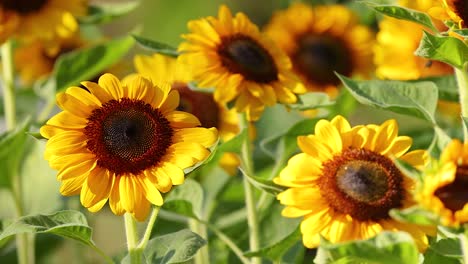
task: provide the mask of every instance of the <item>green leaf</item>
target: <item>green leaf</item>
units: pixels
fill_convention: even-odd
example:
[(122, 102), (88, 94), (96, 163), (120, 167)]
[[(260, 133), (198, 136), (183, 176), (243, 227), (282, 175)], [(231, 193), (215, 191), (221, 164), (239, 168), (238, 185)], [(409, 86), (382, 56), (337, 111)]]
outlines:
[(464, 37), (464, 38), (468, 38), (468, 29), (464, 28), (466, 29), (456, 29), (452, 31), (455, 32), (455, 33), (460, 35)]
[(435, 126), (434, 129), (434, 136), (431, 144), (428, 150), (432, 157), (439, 157), (442, 152), (445, 148), (448, 143), (452, 140), (451, 138), (444, 130), (437, 126)]
[(205, 240), (197, 234), (192, 232), (188, 229), (184, 229), (180, 231), (153, 238), (149, 241), (144, 253), (147, 264), (158, 263), (160, 264), (179, 263), (188, 261), (194, 257), (198, 250), (206, 244)]
[(414, 264), (419, 263), (418, 258), (418, 250), (412, 238), (408, 233), (402, 232), (389, 232), (385, 231), (370, 239), (350, 242), (333, 244), (327, 241), (322, 239), (315, 261), (316, 264), (329, 263), (368, 263), (391, 264), (399, 263)]
[(468, 117), (466, 117), (462, 116), (463, 126), (464, 131), (464, 135), (468, 135)]
[(227, 152), (237, 153), (240, 154), (241, 152), (242, 147), (244, 140), (245, 142), (245, 137), (247, 137), (247, 129), (243, 129), (240, 133), (230, 140), (223, 143), (218, 147), (218, 151), (222, 153)]
[(284, 187), (277, 185), (271, 180), (264, 179), (256, 176), (250, 175), (248, 175), (245, 171), (241, 169), (241, 171), (254, 186), (259, 189), (267, 192), (275, 196), (286, 189)]
[(440, 264), (438, 263), (450, 264), (454, 263), (455, 264), (462, 263), (463, 258), (463, 254), (460, 241), (459, 239), (451, 238), (443, 238), (432, 244), (424, 254), (424, 264)]
[(338, 76), (349, 91), (360, 103), (387, 110), (424, 119), (429, 121), (435, 124), (434, 115), (437, 104), (438, 96), (437, 88), (434, 83), (425, 81), (412, 83), (401, 81), (385, 81), (381, 80), (361, 81), (356, 81), (338, 74)]
[(414, 54), (425, 58), (439, 61), (444, 62), (460, 69), (463, 69), (463, 65), (468, 61), (468, 46), (464, 42), (457, 38), (451, 37), (439, 36), (435, 36), (430, 34), (426, 32), (423, 32), (423, 36), (419, 46)]
[(369, 2), (365, 2), (368, 6), (372, 8), (376, 11), (382, 14), (399, 19), (414, 22), (419, 24), (429, 29), (434, 32), (438, 32), (437, 28), (433, 25), (431, 18), (425, 13), (399, 6), (393, 5), (376, 5)]
[(197, 219), (201, 216), (201, 213), (203, 201), (203, 190), (199, 183), (189, 178), (186, 179), (184, 184), (177, 186), (166, 196), (165, 201), (162, 208), (169, 211), (189, 217)]
[(435, 83), (438, 89), (438, 99), (441, 100), (445, 100), (455, 102), (459, 102), (459, 98), (458, 87), (454, 76), (452, 75), (445, 75), (447, 76), (442, 76), (430, 77), (419, 79), (416, 81), (411, 81), (409, 82), (414, 82), (429, 81)]
[(317, 92), (310, 92), (304, 94), (298, 95), (298, 101), (294, 104), (289, 104), (288, 107), (292, 109), (301, 111), (319, 108), (322, 107), (330, 106), (334, 104), (334, 102), (330, 100), (329, 96), (325, 93)]
[(119, 17), (126, 15), (135, 9), (139, 5), (139, 1), (128, 1), (124, 2), (120, 2), (106, 3), (95, 2), (93, 5), (89, 6), (88, 12), (87, 16), (82, 17), (78, 18), (79, 24), (101, 24), (110, 22)]
[(0, 135), (0, 187), (5, 187), (10, 188), (12, 184), (13, 177), (18, 177), (18, 172), (23, 155), (27, 144), (26, 144), (28, 136), (27, 135), (27, 130), (29, 126), (29, 122), (25, 122), (25, 123), (18, 127), (12, 131), (8, 131)]
[(267, 258), (271, 260), (276, 261), (280, 260), (283, 255), (293, 246), (299, 241), (300, 241), (302, 237), (299, 226), (290, 234), (281, 240), (274, 244), (263, 248), (258, 251), (254, 252), (249, 252), (243, 255), (249, 257), (262, 257)]
[(119, 61), (128, 51), (134, 45), (134, 40), (130, 37), (118, 38), (93, 47), (79, 50), (65, 54), (59, 58), (54, 67), (53, 75), (50, 80), (55, 86), (57, 92), (74, 85), (78, 85), (81, 81), (92, 80), (108, 68)]
[(42, 214), (30, 216), (25, 216), (18, 219), (18, 220), (6, 227), (0, 235), (0, 241), (14, 235), (22, 233), (48, 233), (72, 239), (80, 242), (86, 245), (94, 247), (94, 243), (91, 238), (92, 230), (88, 225), (85, 217), (81, 212), (68, 210), (66, 211), (60, 211), (53, 214), (47, 214), (49, 215)]
[(176, 48), (173, 47), (167, 44), (159, 42), (143, 37), (135, 35), (132, 35), (133, 37), (137, 42), (139, 44), (143, 47), (148, 49), (151, 51), (165, 55), (173, 57), (177, 57), (179, 54)]
[(412, 207), (405, 209), (400, 210), (394, 209), (392, 209), (389, 213), (391, 217), (397, 220), (404, 222), (412, 223), (420, 225), (430, 225), (434, 226), (438, 224), (438, 217), (432, 213), (419, 207), (415, 206), (416, 207)]

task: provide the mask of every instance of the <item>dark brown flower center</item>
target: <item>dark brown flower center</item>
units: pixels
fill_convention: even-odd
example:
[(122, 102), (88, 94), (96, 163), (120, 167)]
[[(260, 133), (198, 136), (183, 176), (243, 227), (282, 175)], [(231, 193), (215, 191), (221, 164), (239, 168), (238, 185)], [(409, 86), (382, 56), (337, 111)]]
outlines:
[(114, 100), (108, 101), (99, 108), (94, 110), (88, 120), (87, 126), (85, 128), (85, 135), (88, 137), (87, 144), (88, 149), (96, 155), (98, 166), (105, 168), (118, 175), (130, 173), (136, 175), (148, 168), (155, 166), (166, 152), (172, 141), (173, 130), (169, 122), (159, 111), (143, 101), (124, 98), (118, 101)]
[(464, 165), (462, 166), (458, 166), (456, 172), (455, 180), (451, 183), (437, 189), (434, 194), (437, 197), (441, 200), (445, 207), (454, 212), (462, 209), (468, 202), (468, 165)]
[(376, 221), (389, 218), (388, 212), (393, 208), (401, 208), (404, 197), (404, 190), (402, 186), (403, 176), (399, 170), (390, 159), (372, 151), (365, 149), (350, 148), (323, 164), (323, 175), (319, 181), (319, 185), (322, 195), (333, 209), (343, 214), (348, 214), (354, 218), (361, 221)]
[(309, 81), (321, 85), (338, 85), (340, 81), (335, 74), (334, 71), (347, 76), (351, 75), (353, 68), (351, 54), (343, 42), (343, 41), (335, 37), (329, 36), (308, 34), (299, 38), (299, 42), (297, 50), (291, 55), (295, 69)]
[(245, 35), (239, 34), (223, 38), (219, 46), (217, 51), (221, 59), (222, 64), (231, 72), (243, 75), (245, 79), (261, 83), (268, 83), (277, 80), (278, 70), (274, 60), (267, 50), (255, 40)]
[(8, 10), (10, 10), (21, 14), (24, 15), (34, 12), (38, 11), (49, 1), (47, 0), (2, 0), (0, 4), (3, 7)]
[(177, 83), (172, 86), (172, 88), (178, 90), (180, 97), (180, 102), (177, 110), (181, 111), (188, 112), (194, 115), (200, 120), (202, 127), (209, 128), (214, 127), (218, 127), (220, 122), (219, 117), (219, 107), (214, 100), (212, 94), (192, 90), (184, 84)]
[(454, 0), (453, 3), (455, 11), (454, 9), (454, 12), (463, 20), (463, 24), (465, 28), (468, 22), (468, 1), (466, 0)]

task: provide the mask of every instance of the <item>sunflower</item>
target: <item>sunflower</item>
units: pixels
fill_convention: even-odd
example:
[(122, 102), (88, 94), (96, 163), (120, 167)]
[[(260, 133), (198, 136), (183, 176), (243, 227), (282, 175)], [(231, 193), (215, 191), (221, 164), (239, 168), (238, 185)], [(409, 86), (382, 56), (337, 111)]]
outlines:
[(374, 41), (374, 34), (370, 29), (358, 23), (358, 19), (352, 11), (341, 5), (335, 5), (311, 7), (302, 3), (295, 3), (286, 10), (277, 12), (266, 27), (265, 31), (288, 55), (292, 61), (294, 70), (306, 85), (309, 91), (324, 91), (332, 95), (336, 95), (340, 81), (334, 72), (349, 76), (357, 74), (363, 76), (367, 76), (373, 68), (372, 57), (372, 48)]
[(57, 94), (57, 103), (63, 111), (51, 118), (40, 130), (42, 136), (48, 139), (44, 156), (52, 168), (58, 170), (57, 179), (62, 183), (60, 191), (65, 196), (79, 194), (82, 205), (92, 212), (99, 211), (108, 200), (110, 207), (114, 214), (121, 215), (126, 212), (133, 214), (136, 219), (142, 221), (146, 218), (151, 204), (163, 205), (162, 193), (168, 192), (173, 186), (184, 183), (184, 170), (206, 159), (210, 154), (209, 148), (217, 141), (217, 132), (215, 128), (210, 129), (198, 127), (200, 123), (196, 117), (188, 113), (176, 111), (179, 101), (179, 93), (167, 86), (156, 86), (150, 81), (140, 76), (128, 78), (121, 82), (112, 74), (104, 74), (99, 79), (98, 83), (82, 82), (88, 91), (79, 87), (70, 87), (65, 92)]
[[(421, 40), (424, 28), (421, 25), (407, 21), (384, 17), (379, 24), (380, 30), (377, 35), (377, 42), (374, 48), (375, 55), (374, 60), (377, 67), (376, 74), (379, 78), (384, 78), (398, 80), (412, 80), (426, 77), (446, 75), (453, 73), (453, 69), (448, 65), (444, 63), (436, 61), (431, 61), (421, 57), (414, 55), (415, 50), (417, 49)], [(400, 5), (420, 11), (425, 12), (432, 6), (435, 0), (426, 1), (399, 1)], [(438, 28), (446, 27), (440, 23), (435, 23)]]
[(58, 49), (50, 49), (41, 41), (36, 39), (17, 48), (14, 55), (15, 65), (22, 80), (27, 84), (31, 84), (38, 79), (49, 76), (53, 69), (55, 63), (59, 56), (65, 53), (84, 47), (87, 43), (76, 35), (75, 34), (73, 37), (62, 39), (63, 38), (57, 39), (57, 45)]
[(449, 226), (457, 226), (460, 224), (468, 222), (468, 197), (466, 191), (468, 187), (468, 143), (462, 143), (457, 139), (450, 142), (441, 155), (439, 162), (434, 167), (426, 171), (422, 186), (417, 194), (418, 201), (426, 208), (434, 212), (439, 215), (443, 224)]
[(465, 0), (439, 0), (439, 4), (434, 6), (428, 11), (431, 16), (440, 20), (445, 21), (450, 20), (457, 24), (459, 29), (468, 27), (465, 21), (468, 21), (468, 2)]
[(199, 87), (215, 87), (214, 100), (222, 104), (233, 102), (233, 108), (238, 112), (246, 112), (248, 120), (254, 121), (259, 119), (266, 106), (271, 106), (277, 103), (293, 103), (297, 101), (296, 93), (305, 93), (305, 88), (291, 71), (291, 63), (288, 57), (270, 40), (260, 33), (258, 27), (252, 23), (244, 13), (237, 13), (233, 18), (229, 9), (224, 5), (219, 8), (218, 18), (210, 17), (188, 22), (188, 26), (192, 33), (183, 35), (187, 42), (181, 43), (178, 49), (181, 54), (178, 58), (180, 63), (190, 68), (192, 79), (197, 82)]
[[(0, 29), (9, 23), (14, 23), (16, 25), (15, 30), (16, 36), (21, 39), (30, 40), (38, 38), (42, 40), (51, 41), (58, 37), (66, 38), (78, 30), (78, 24), (75, 17), (85, 15), (87, 11), (87, 0), (69, 0), (65, 1), (59, 0), (5, 0), (0, 3), (0, 14), (10, 14), (9, 19), (1, 19)], [(0, 40), (9, 36), (5, 35), (0, 37)], [(1, 34), (8, 33), (0, 30)]]
[[(148, 78), (157, 82), (162, 81), (158, 79), (162, 75), (172, 86), (172, 88), (178, 91), (180, 95), (180, 102), (178, 110), (189, 112), (197, 117), (203, 127), (217, 127), (221, 140), (228, 141), (238, 134), (240, 130), (238, 117), (235, 111), (219, 104), (214, 101), (212, 94), (198, 91), (191, 90), (187, 84), (189, 80), (187, 75), (182, 66), (177, 63), (176, 59), (156, 53), (150, 56), (140, 55), (135, 55), (134, 62), (137, 72)], [(224, 153), (219, 163), (222, 168), (231, 175), (235, 175), (240, 162), (239, 158), (234, 153)]]
[(413, 180), (402, 173), (394, 164), (393, 159), (397, 158), (419, 168), (424, 165), (427, 155), (426, 151), (418, 150), (407, 152), (413, 140), (405, 136), (398, 136), (398, 126), (395, 120), (389, 120), (380, 125), (363, 125), (352, 127), (343, 116), (337, 116), (332, 121), (320, 120), (315, 127), (315, 135), (302, 136), (298, 137), (298, 145), (303, 152), (292, 157), (286, 166), (273, 181), (288, 188), (276, 197), (286, 206), (281, 215), (288, 217), (304, 217), (300, 227), (302, 232), (304, 245), (309, 248), (317, 247), (322, 236), (333, 243), (372, 237), (383, 230), (402, 230), (411, 234), (420, 248), (424, 249), (428, 242), (426, 235), (433, 228), (398, 222), (389, 217), (389, 210), (396, 208), (406, 208), (415, 204), (411, 192), (415, 186)]

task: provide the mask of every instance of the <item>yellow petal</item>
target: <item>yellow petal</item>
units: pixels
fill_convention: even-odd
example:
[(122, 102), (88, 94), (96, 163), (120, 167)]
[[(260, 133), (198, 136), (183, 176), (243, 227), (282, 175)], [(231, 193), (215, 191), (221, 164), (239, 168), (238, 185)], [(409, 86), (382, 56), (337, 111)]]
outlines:
[(207, 147), (211, 147), (218, 139), (218, 134), (215, 128), (208, 129), (204, 128), (197, 127), (195, 128), (186, 128), (175, 131), (174, 135), (173, 135), (172, 139), (174, 143), (179, 142), (195, 142), (203, 146)]
[(162, 113), (164, 114), (174, 110), (179, 106), (179, 102), (180, 98), (179, 94), (177, 90), (171, 90), (168, 95), (166, 99), (161, 105), (159, 108)]
[(87, 88), (92, 94), (98, 98), (101, 103), (105, 103), (113, 99), (114, 99), (107, 91), (96, 83), (87, 81), (82, 82), (80, 83)]
[(89, 173), (89, 175), (83, 185), (80, 196), (80, 200), (83, 206), (88, 208), (94, 206), (95, 204), (108, 199), (114, 180), (114, 178), (108, 170), (99, 168), (94, 170)]
[(80, 100), (66, 93), (60, 93), (56, 95), (57, 103), (62, 109), (63, 109), (78, 117), (84, 118), (88, 118), (89, 117), (91, 113), (95, 108), (87, 105)]
[(179, 111), (174, 111), (167, 113), (165, 116), (167, 120), (171, 122), (171, 126), (175, 128), (186, 128), (200, 126), (201, 124), (197, 117), (191, 114), (185, 112)]
[(163, 204), (163, 199), (161, 194), (157, 187), (157, 180), (155, 176), (152, 173), (146, 172), (144, 177), (140, 177), (139, 180), (144, 192), (144, 195), (149, 202), (155, 205), (160, 206)]
[(122, 177), (120, 176), (116, 176), (114, 175), (115, 180), (111, 193), (109, 197), (109, 204), (112, 211), (115, 215), (122, 215), (126, 212), (122, 204), (122, 202), (120, 192), (120, 181)]
[(123, 87), (122, 86), (119, 80), (114, 75), (107, 73), (106, 73), (99, 78), (98, 83), (102, 88), (106, 90), (106, 91), (113, 99), (117, 100), (121, 99), (124, 95)]

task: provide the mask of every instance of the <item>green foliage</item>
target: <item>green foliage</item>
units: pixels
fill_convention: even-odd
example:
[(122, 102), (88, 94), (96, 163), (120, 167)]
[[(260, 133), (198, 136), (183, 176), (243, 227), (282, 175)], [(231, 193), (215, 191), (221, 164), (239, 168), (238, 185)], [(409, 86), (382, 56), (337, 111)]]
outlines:
[(244, 255), (250, 258), (254, 256), (267, 258), (273, 261), (279, 261), (285, 253), (301, 239), (302, 237), (300, 230), (300, 228), (296, 228), (292, 233), (285, 237), (281, 240), (269, 246), (263, 248), (256, 252), (249, 252)]
[(459, 239), (451, 238), (443, 238), (432, 244), (424, 254), (424, 260), (423, 264), (435, 264), (442, 263), (447, 264), (456, 264), (463, 263), (463, 256), (461, 244)]
[(316, 264), (331, 263), (368, 263), (391, 264), (398, 263), (415, 264), (419, 263), (418, 256), (418, 250), (412, 238), (408, 233), (402, 232), (382, 232), (375, 237), (365, 240), (333, 244), (323, 239), (322, 240), (315, 261)]
[(438, 32), (437, 28), (434, 25), (429, 15), (425, 13), (414, 10), (399, 6), (393, 5), (376, 5), (370, 2), (365, 2), (369, 6), (379, 13), (398, 19), (405, 20), (417, 23), (435, 32)]
[(271, 180), (264, 179), (253, 175), (248, 175), (245, 171), (241, 170), (242, 174), (243, 172), (244, 177), (247, 177), (248, 179), (256, 188), (271, 194), (276, 195), (281, 192), (285, 190), (285, 188), (281, 186), (277, 185)]
[(17, 234), (26, 233), (48, 233), (72, 239), (80, 242), (86, 245), (94, 247), (94, 243), (91, 238), (92, 230), (88, 225), (87, 221), (84, 215), (77, 211), (67, 210), (48, 215), (42, 214), (22, 217), (5, 228), (0, 235), (0, 241)]
[(415, 206), (416, 207), (411, 207), (406, 209), (398, 210), (393, 208), (389, 213), (391, 217), (399, 221), (417, 224), (419, 225), (434, 226), (438, 225), (438, 217), (432, 213), (419, 207)]
[(184, 184), (173, 189), (171, 191), (166, 197), (164, 204), (162, 208), (169, 211), (182, 215), (193, 218), (198, 219), (200, 216), (202, 211), (203, 197), (203, 190), (199, 183), (191, 179), (186, 179)]
[(126, 15), (137, 8), (139, 4), (139, 1), (133, 1), (127, 2), (128, 1), (124, 2), (102, 3), (97, 2), (93, 5), (89, 6), (88, 12), (87, 16), (82, 17), (78, 18), (80, 24), (101, 24), (110, 22), (116, 19)]
[(330, 99), (328, 95), (326, 93), (316, 92), (310, 92), (304, 94), (298, 95), (298, 101), (294, 104), (290, 104), (287, 106), (291, 109), (302, 111), (307, 110), (319, 108), (328, 106), (333, 105), (333, 103)]
[(444, 76), (430, 77), (419, 79), (416, 81), (412, 81), (410, 82), (415, 82), (428, 81), (432, 82), (437, 86), (438, 90), (438, 99), (440, 100), (444, 100), (454, 102), (459, 102), (459, 96), (457, 84), (455, 79), (453, 75), (448, 75)]
[(463, 69), (464, 63), (468, 62), (468, 46), (464, 42), (457, 38), (451, 37), (439, 36), (435, 36), (428, 33), (424, 32), (419, 46), (415, 52), (416, 55), (429, 59), (440, 61), (451, 65), (460, 69)]
[(400, 81), (383, 81), (379, 80), (363, 81), (356, 81), (340, 75), (338, 75), (345, 86), (355, 98), (360, 103), (371, 106), (388, 110), (397, 113), (414, 116), (435, 123), (434, 116), (438, 98), (438, 91), (435, 83), (424, 81), (411, 83)]
[(49, 81), (46, 85), (54, 87), (56, 92), (62, 91), (70, 86), (77, 85), (82, 81), (91, 80), (103, 73), (106, 69), (119, 61), (129, 50), (133, 46), (134, 42), (131, 37), (123, 37), (125, 38), (116, 39), (88, 48), (75, 51), (65, 54), (59, 58), (54, 67), (53, 73)]
[(165, 55), (173, 57), (177, 57), (179, 54), (176, 48), (173, 47), (167, 44), (159, 42), (143, 37), (137, 35), (133, 35), (133, 37), (137, 42), (139, 44), (143, 47), (151, 51)]
[(23, 155), (26, 145), (28, 134), (27, 136), (27, 131), (29, 126), (29, 122), (25, 122), (24, 124), (16, 128), (15, 130), (6, 132), (0, 135), (0, 187), (11, 188), (15, 177), (18, 177), (19, 169), (22, 161)]

